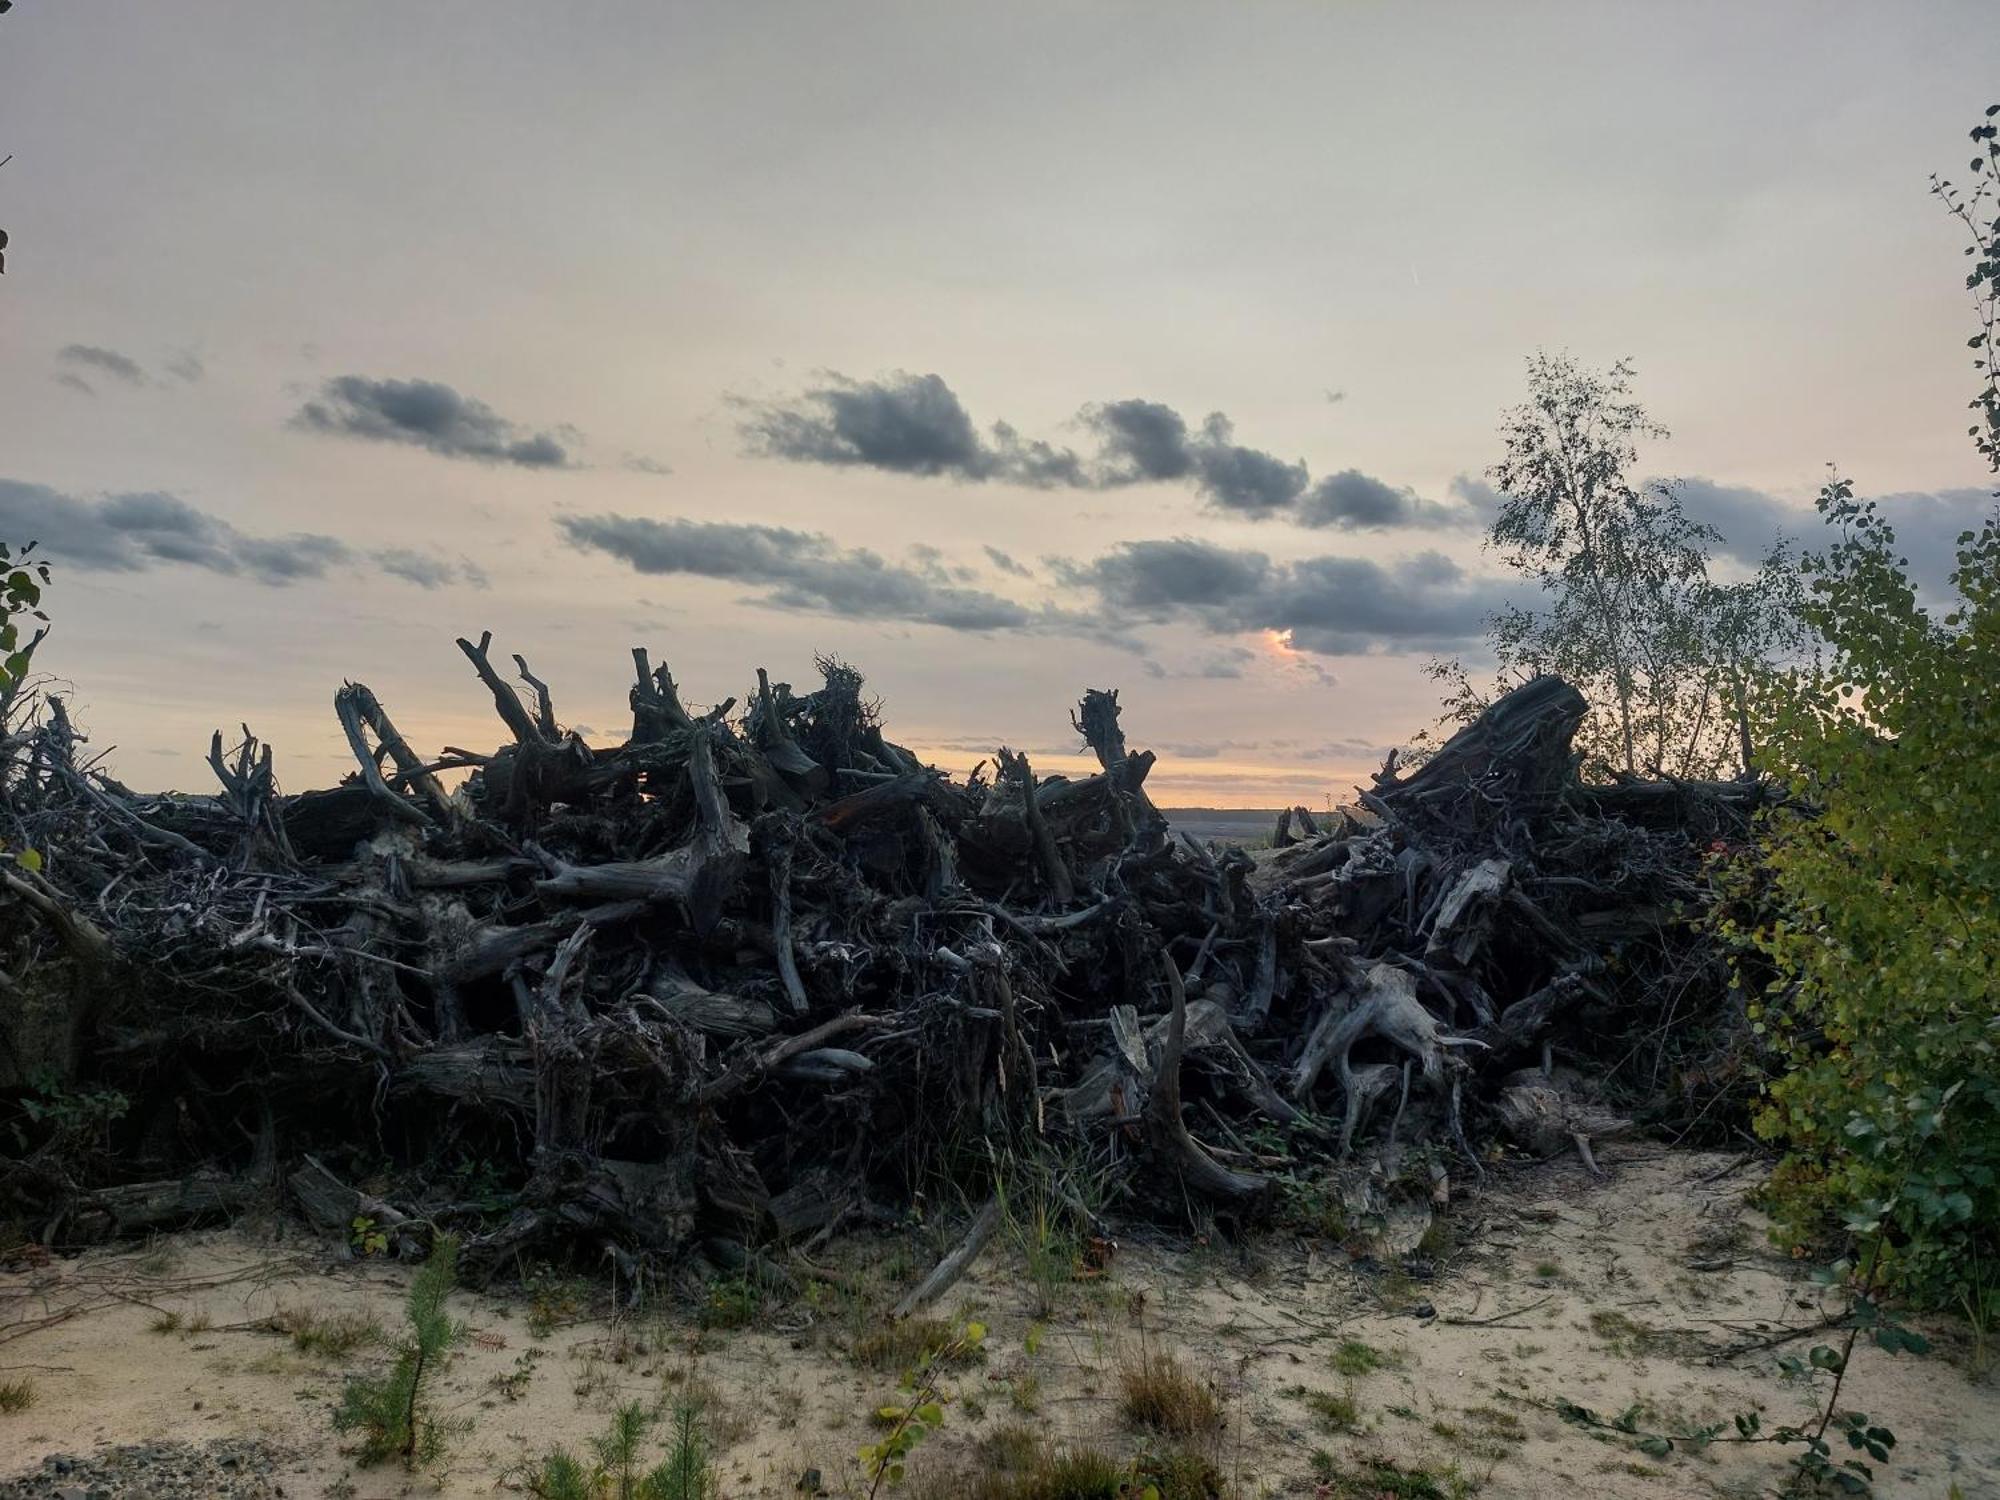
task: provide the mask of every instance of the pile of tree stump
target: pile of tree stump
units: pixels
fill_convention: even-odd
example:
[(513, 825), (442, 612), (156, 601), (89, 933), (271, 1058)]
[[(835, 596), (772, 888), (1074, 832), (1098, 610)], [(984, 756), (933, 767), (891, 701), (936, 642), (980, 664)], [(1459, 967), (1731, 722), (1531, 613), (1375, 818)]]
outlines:
[(542, 1257), (611, 1257), (632, 1272), (704, 1255), (719, 1263), (904, 1214), (918, 1197), (959, 1193), (988, 1231), (1004, 1195), (1030, 1179), (1081, 1218), (1256, 1220), (1309, 1182), (1342, 1182), (1347, 1199), (1444, 1195), (1504, 1150), (1579, 1150), (1622, 1128), (1671, 1035), (1727, 1004), (1726, 972), (1696, 927), (1713, 849), (1745, 837), (1758, 785), (1580, 781), (1570, 741), (1587, 705), (1567, 683), (1543, 677), (1516, 688), (1407, 774), (1391, 760), (1349, 807), (1285, 820), (1268, 851), (1198, 843), (1176, 832), (1147, 795), (1153, 753), (1128, 747), (1116, 692), (1085, 692), (1071, 723), (1102, 769), (1086, 777), (1042, 776), (1008, 747), (959, 780), (888, 739), (857, 671), (830, 660), (809, 692), (757, 675), (748, 701), (695, 712), (639, 649), (625, 743), (596, 746), (561, 726), (550, 690), (517, 655), (510, 680), (484, 638), (457, 642), (507, 730), (498, 750), (419, 752), (359, 682), (334, 695), (357, 770), (334, 789), (282, 794), (270, 746), (214, 736), (215, 796), (135, 794), (89, 760), (58, 696), (6, 702), (0, 940), (0, 1215), (16, 1233), (59, 1245), (223, 1214), (276, 1194), (321, 1225), (414, 1249), (439, 1228), (460, 1233), (465, 1265), (490, 1272)]

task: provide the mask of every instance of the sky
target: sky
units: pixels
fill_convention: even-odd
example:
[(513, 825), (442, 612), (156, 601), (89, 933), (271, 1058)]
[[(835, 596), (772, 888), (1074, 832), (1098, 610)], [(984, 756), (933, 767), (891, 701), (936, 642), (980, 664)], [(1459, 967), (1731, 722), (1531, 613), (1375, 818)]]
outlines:
[(862, 668), (894, 738), (955, 771), (1010, 743), (1046, 771), (1084, 768), (1067, 715), (1085, 687), (1119, 687), (1130, 742), (1160, 752), (1150, 788), (1160, 803), (1253, 806), (1336, 801), (1437, 712), (1431, 658), (1479, 655), (1483, 619), (1508, 588), (1480, 541), (1499, 423), (1537, 349), (1634, 364), (1636, 393), (1673, 435), (1641, 455), (1747, 558), (1783, 527), (1807, 536), (1828, 463), (1885, 503), (1925, 567), (1992, 501), (1966, 432), (1971, 324), (1956, 229), (1926, 193), (2000, 89), (2000, 31), (1980, 4), (939, 3), (759, 4), (18, 0), (0, 28), (0, 220), (0, 535), (39, 542), (56, 573), (40, 666), (73, 685), (75, 716), (129, 784), (205, 790), (209, 734), (245, 723), (275, 746), (280, 783), (299, 791), (352, 769), (330, 703), (343, 680), (366, 681), (418, 748), (491, 746), (504, 732), (453, 640), (487, 630), (552, 686), (559, 718), (601, 744), (621, 736), (634, 645), (669, 665), (691, 704), (745, 698), (759, 668), (806, 687), (823, 652)]

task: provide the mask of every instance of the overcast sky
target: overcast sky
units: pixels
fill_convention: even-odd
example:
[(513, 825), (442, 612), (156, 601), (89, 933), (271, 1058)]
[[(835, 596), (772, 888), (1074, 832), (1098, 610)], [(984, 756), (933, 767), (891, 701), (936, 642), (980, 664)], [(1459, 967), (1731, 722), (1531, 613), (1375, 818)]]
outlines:
[(343, 679), (366, 680), (419, 746), (493, 744), (503, 732), (451, 640), (487, 628), (552, 684), (560, 717), (604, 737), (623, 725), (630, 646), (646, 644), (696, 703), (743, 695), (759, 665), (804, 684), (816, 651), (853, 659), (883, 700), (892, 737), (960, 770), (1004, 740), (1071, 766), (1067, 711), (1085, 686), (1120, 686), (1132, 742), (1161, 750), (1160, 800), (1259, 806), (1337, 796), (1434, 713), (1425, 660), (1472, 647), (1500, 589), (1477, 533), (1496, 424), (1535, 348), (1636, 363), (1639, 394), (1675, 437), (1645, 456), (1747, 553), (1809, 508), (1829, 460), (1933, 544), (1987, 504), (1963, 406), (1972, 392), (1959, 238), (1925, 191), (2000, 89), (2000, 35), (1987, 4), (1027, 4), (298, 3), (294, 0), (20, 0), (0, 28), (0, 196), (0, 531), (40, 540), (58, 572), (43, 666), (75, 682), (77, 714), (128, 782), (202, 788), (209, 731), (245, 720), (275, 743), (288, 787), (329, 783), (348, 766), (329, 702)]

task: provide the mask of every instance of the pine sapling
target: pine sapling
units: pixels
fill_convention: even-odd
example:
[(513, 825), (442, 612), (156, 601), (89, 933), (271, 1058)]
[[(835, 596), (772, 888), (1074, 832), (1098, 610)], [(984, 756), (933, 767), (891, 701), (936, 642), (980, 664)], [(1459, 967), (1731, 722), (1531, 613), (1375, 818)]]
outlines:
[(390, 1371), (381, 1377), (350, 1377), (334, 1417), (335, 1429), (360, 1433), (359, 1459), (366, 1465), (397, 1457), (409, 1469), (441, 1460), (448, 1439), (463, 1426), (442, 1419), (430, 1408), (429, 1386), (467, 1330), (446, 1312), (445, 1303), (455, 1283), (457, 1241), (448, 1235), (438, 1237), (431, 1256), (412, 1278), (406, 1304), (407, 1329)]

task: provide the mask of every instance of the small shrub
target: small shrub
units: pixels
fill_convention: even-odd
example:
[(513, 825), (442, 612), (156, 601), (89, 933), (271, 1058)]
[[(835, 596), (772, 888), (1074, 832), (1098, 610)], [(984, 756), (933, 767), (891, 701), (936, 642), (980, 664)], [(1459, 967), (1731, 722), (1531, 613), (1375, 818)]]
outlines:
[(709, 1500), (717, 1491), (716, 1477), (707, 1457), (707, 1445), (698, 1410), (692, 1402), (682, 1402), (674, 1408), (674, 1427), (666, 1459), (647, 1475), (637, 1500)]
[(703, 1328), (730, 1330), (744, 1328), (755, 1322), (763, 1310), (764, 1296), (761, 1290), (746, 1277), (728, 1277), (710, 1281), (700, 1315), (700, 1321)]
[(0, 1380), (0, 1414), (14, 1414), (29, 1410), (37, 1401), (37, 1391), (31, 1379), (23, 1377), (14, 1379)]
[(598, 1490), (595, 1477), (585, 1465), (573, 1455), (563, 1450), (555, 1450), (546, 1455), (534, 1466), (519, 1476), (521, 1483), (536, 1500), (598, 1500)]
[(862, 1446), (857, 1455), (869, 1483), (868, 1496), (873, 1500), (884, 1484), (897, 1485), (904, 1481), (909, 1455), (944, 1423), (944, 1404), (952, 1399), (941, 1383), (942, 1372), (953, 1364), (965, 1361), (983, 1343), (986, 1333), (985, 1325), (973, 1320), (945, 1347), (925, 1357), (920, 1364), (904, 1372), (901, 1383), (906, 1400), (879, 1408), (876, 1416), (888, 1420), (888, 1429), (879, 1442)]
[(439, 1236), (429, 1259), (412, 1278), (406, 1304), (408, 1327), (389, 1373), (380, 1377), (350, 1377), (334, 1417), (335, 1430), (360, 1434), (359, 1460), (367, 1465), (395, 1457), (411, 1468), (441, 1461), (450, 1436), (462, 1426), (441, 1419), (431, 1408), (429, 1387), (466, 1330), (449, 1318), (444, 1305), (454, 1285), (458, 1246), (453, 1237)]
[(543, 1341), (559, 1328), (582, 1318), (587, 1308), (589, 1286), (575, 1278), (561, 1276), (544, 1266), (527, 1278), (529, 1301), (526, 1318), (531, 1337)]
[(713, 1500), (718, 1488), (697, 1406), (684, 1399), (673, 1408), (673, 1426), (662, 1461), (642, 1473), (644, 1441), (656, 1421), (653, 1413), (636, 1400), (618, 1409), (605, 1433), (591, 1442), (597, 1461), (587, 1464), (565, 1449), (554, 1449), (512, 1478), (538, 1500)]
[(1223, 1411), (1211, 1388), (1172, 1353), (1142, 1349), (1137, 1355), (1126, 1359), (1119, 1368), (1122, 1414), (1129, 1424), (1181, 1439), (1212, 1432), (1223, 1426)]

